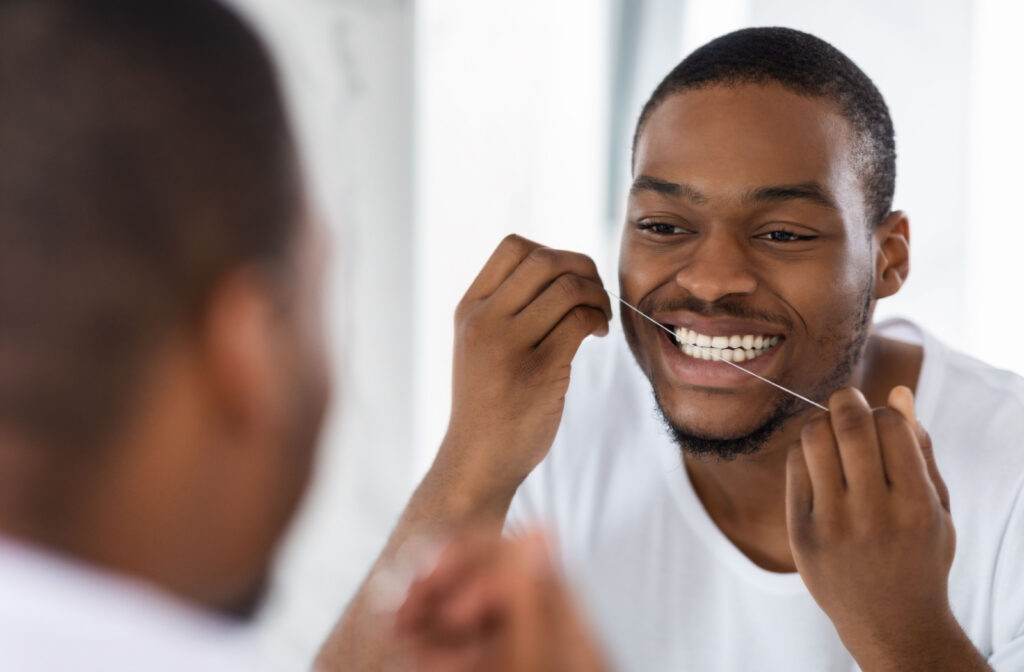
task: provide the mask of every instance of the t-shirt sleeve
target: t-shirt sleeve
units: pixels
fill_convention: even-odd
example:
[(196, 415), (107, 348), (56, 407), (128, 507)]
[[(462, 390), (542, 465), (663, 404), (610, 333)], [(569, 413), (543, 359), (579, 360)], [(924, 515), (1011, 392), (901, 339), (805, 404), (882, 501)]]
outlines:
[(999, 551), (993, 584), (993, 652), (988, 661), (997, 672), (1024, 672), (1024, 477), (1022, 477)]

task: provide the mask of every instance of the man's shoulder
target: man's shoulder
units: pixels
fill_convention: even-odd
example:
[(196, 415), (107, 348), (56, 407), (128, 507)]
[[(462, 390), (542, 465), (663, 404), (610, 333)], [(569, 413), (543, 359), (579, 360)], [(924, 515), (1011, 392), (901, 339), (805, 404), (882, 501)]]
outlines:
[[(1017, 446), (1024, 446), (1020, 441), (1024, 438), (1024, 378), (1014, 372), (998, 368), (967, 354), (932, 341), (926, 345), (925, 362), (919, 384), (918, 397), (926, 407), (918, 410), (936, 427), (955, 435), (970, 435), (980, 438), (985, 436), (1010, 440)], [(1018, 451), (1023, 457), (1024, 450)]]
[(264, 670), (256, 635), (250, 630), (180, 602), (151, 587), (0, 536), (0, 615), (0, 660), (13, 664), (11, 669), (56, 670), (61, 669), (92, 670)]
[(960, 508), (974, 519), (983, 512), (991, 516), (1008, 515), (1024, 488), (1024, 378), (1013, 372), (997, 368), (969, 355), (951, 348), (929, 336), (925, 341), (925, 359), (918, 387), (919, 416), (932, 437), (937, 464)]

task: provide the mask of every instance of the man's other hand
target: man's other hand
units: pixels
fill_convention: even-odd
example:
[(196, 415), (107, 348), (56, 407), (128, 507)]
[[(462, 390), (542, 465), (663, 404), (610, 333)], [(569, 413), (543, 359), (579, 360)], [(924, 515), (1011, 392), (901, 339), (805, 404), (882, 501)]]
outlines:
[(542, 534), (534, 533), (513, 539), (497, 538), (490, 534), (461, 535), (449, 544), (430, 573), (413, 582), (396, 617), (397, 634), (411, 647), (417, 672), (460, 672), (464, 671), (511, 672), (597, 672), (605, 669), (602, 659), (559, 576), (551, 565), (547, 544)]
[[(829, 399), (829, 411), (812, 419), (803, 429), (800, 443), (791, 447), (787, 468), (787, 512), (790, 543), (797, 568), (813, 597), (832, 620), (842, 640), (864, 670), (947, 669), (929, 662), (931, 656), (964, 655), (963, 661), (977, 662), (977, 653), (969, 644), (952, 614), (947, 595), (947, 581), (954, 554), (955, 538), (947, 490), (936, 468), (929, 437), (914, 417), (912, 394), (902, 386), (892, 391), (887, 407), (872, 410), (861, 393), (854, 389), (839, 390)], [(946, 648), (952, 642), (960, 647), (953, 650)]]

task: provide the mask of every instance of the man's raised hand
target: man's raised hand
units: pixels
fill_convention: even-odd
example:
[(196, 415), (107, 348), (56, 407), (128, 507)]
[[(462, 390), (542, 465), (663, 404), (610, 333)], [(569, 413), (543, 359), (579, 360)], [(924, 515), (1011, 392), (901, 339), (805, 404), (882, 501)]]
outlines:
[(458, 482), (489, 491), (505, 501), (546, 454), (559, 426), (573, 357), (586, 335), (606, 335), (611, 314), (610, 302), (593, 261), (585, 255), (548, 248), (513, 234), (502, 241), (461, 300), (456, 310), (452, 410), (448, 429), (438, 460), (460, 478)]

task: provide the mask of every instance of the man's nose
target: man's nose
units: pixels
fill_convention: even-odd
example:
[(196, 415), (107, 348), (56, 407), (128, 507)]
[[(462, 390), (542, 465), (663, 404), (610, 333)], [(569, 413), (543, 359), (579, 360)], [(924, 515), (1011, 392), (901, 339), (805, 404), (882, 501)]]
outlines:
[(707, 302), (713, 302), (732, 294), (752, 294), (757, 286), (757, 280), (752, 270), (744, 243), (746, 242), (730, 232), (717, 232), (709, 234), (698, 244), (684, 265), (678, 271), (675, 278), (676, 283), (696, 298)]

